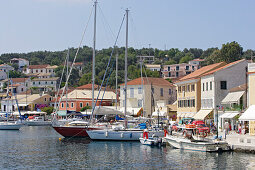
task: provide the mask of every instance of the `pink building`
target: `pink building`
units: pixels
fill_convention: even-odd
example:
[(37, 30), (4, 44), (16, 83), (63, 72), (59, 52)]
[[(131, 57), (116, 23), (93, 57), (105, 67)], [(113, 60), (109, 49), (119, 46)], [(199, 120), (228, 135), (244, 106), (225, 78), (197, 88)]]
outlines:
[(163, 65), (163, 67), (162, 74), (164, 79), (170, 78), (171, 79), (178, 79), (191, 73), (198, 69), (198, 65), (194, 64), (190, 64), (184, 63), (182, 64), (165, 65)]

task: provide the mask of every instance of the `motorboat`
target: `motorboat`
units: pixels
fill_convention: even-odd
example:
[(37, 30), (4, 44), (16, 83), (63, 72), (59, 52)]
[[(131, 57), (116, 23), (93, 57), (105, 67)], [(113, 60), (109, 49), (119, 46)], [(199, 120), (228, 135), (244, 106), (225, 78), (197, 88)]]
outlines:
[[(200, 132), (196, 127), (195, 125), (187, 125), (184, 127), (182, 127), (182, 132), (172, 132), (164, 137), (164, 140), (169, 143), (172, 147), (179, 149), (189, 150), (207, 152), (211, 152), (226, 151), (230, 150), (230, 147), (227, 142), (224, 141), (218, 138), (219, 139), (213, 139), (205, 138), (207, 133), (207, 129), (199, 129), (201, 130), (202, 134)], [(199, 138), (197, 137), (200, 136)]]
[(161, 138), (157, 136), (154, 136), (150, 137), (147, 138), (145, 137), (140, 137), (139, 139), (141, 144), (145, 145), (154, 146), (158, 146), (162, 145), (162, 138)]
[(51, 126), (52, 122), (51, 124), (51, 121), (48, 121), (44, 119), (45, 118), (41, 116), (37, 116), (32, 119), (28, 119), (26, 122), (26, 125), (31, 126)]
[(7, 122), (0, 122), (0, 130), (19, 130), (22, 126), (22, 124), (18, 122), (11, 122), (5, 121)]

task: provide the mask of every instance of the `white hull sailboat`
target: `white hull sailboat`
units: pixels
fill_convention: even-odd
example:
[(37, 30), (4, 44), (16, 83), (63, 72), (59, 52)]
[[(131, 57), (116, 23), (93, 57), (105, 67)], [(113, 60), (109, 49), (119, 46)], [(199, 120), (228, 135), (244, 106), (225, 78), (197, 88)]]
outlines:
[(23, 125), (17, 122), (0, 122), (0, 130), (19, 130), (21, 127)]
[[(103, 130), (93, 130), (87, 131), (87, 132), (89, 136), (92, 140), (105, 140), (122, 141), (139, 141), (140, 139), (143, 135), (143, 130), (137, 129), (116, 130), (112, 129), (105, 129)], [(158, 136), (163, 137), (164, 133), (163, 131), (151, 130), (153, 131), (149, 131), (149, 137), (156, 136)]]

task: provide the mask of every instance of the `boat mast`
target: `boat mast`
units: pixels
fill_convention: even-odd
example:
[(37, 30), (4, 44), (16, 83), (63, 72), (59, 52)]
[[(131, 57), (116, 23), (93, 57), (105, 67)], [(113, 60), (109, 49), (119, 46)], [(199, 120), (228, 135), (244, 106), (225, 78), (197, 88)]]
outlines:
[[(69, 55), (69, 49), (68, 47), (67, 57), (66, 61), (67, 59), (66, 66), (66, 81), (68, 78), (68, 69)], [(68, 100), (67, 102), (68, 98), (68, 82), (65, 89), (66, 91), (66, 116), (67, 114), (67, 106)]]
[(96, 53), (95, 55), (96, 41), (96, 20), (97, 4), (97, 0), (95, 0), (94, 5), (94, 30), (93, 45), (93, 54), (92, 69), (92, 116), (91, 120), (93, 120), (94, 116), (93, 114), (95, 105), (94, 100), (94, 94), (95, 78), (95, 57)]
[(142, 103), (143, 113), (142, 111), (141, 117), (144, 117), (144, 96), (143, 91), (144, 93), (143, 86), (143, 82), (142, 69), (143, 68), (142, 65), (143, 64), (142, 57), (140, 57), (140, 65), (141, 69), (140, 67), (141, 71), (141, 83), (142, 97)]
[(124, 108), (125, 107), (124, 111), (125, 119), (125, 128), (127, 128), (127, 122), (126, 117), (127, 107), (126, 103), (127, 105), (127, 70), (128, 72), (127, 68), (127, 64), (128, 50), (128, 15), (129, 9), (126, 9), (126, 41), (125, 56), (125, 104)]
[(118, 51), (117, 49), (116, 58), (116, 98), (115, 102), (116, 106), (116, 112), (117, 110), (117, 104), (118, 90)]

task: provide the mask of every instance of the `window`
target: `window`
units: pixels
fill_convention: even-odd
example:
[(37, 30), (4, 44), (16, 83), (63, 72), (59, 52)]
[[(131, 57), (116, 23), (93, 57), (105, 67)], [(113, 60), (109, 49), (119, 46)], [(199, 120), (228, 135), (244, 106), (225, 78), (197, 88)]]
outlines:
[(195, 85), (193, 83), (191, 86), (191, 91), (195, 91)]
[(22, 87), (21, 89), (22, 93), (24, 89)]
[(163, 88), (160, 88), (160, 93), (162, 97), (163, 95)]
[(169, 67), (171, 66), (168, 66), (168, 70), (169, 72), (171, 68)]
[(38, 73), (38, 70), (36, 70), (36, 73)]
[(173, 94), (172, 93), (172, 90), (170, 88), (169, 90), (169, 95)]
[(190, 92), (190, 85), (187, 85), (187, 91)]
[(179, 77), (179, 72), (176, 72), (176, 77)]
[(185, 92), (185, 86), (182, 86), (182, 92)]
[(61, 107), (64, 108), (64, 104), (62, 103), (61, 102)]
[(47, 101), (47, 98), (43, 99), (46, 101)]
[(83, 104), (84, 103), (80, 102), (80, 108), (83, 108)]
[(40, 85), (41, 84), (39, 80), (38, 84)]
[(87, 101), (86, 106), (89, 106), (89, 103)]
[(51, 81), (51, 84), (53, 84), (53, 81)]
[(212, 90), (212, 82), (210, 82), (210, 90)]
[(154, 93), (154, 88), (152, 88), (152, 93)]
[(220, 86), (222, 90), (226, 90), (227, 88), (227, 82), (225, 81), (220, 81)]
[(50, 96), (49, 101), (51, 101), (52, 100)]
[(176, 70), (179, 70), (179, 66), (176, 66)]
[(43, 72), (43, 70), (40, 71)]
[(45, 84), (47, 84), (47, 81), (45, 81)]
[(138, 94), (142, 94), (142, 88), (140, 86), (138, 89)]
[(171, 77), (171, 72), (169, 72), (168, 75), (168, 77)]
[(178, 92), (181, 93), (181, 86), (178, 86)]
[(67, 103), (67, 108), (69, 108), (69, 103)]
[(205, 86), (203, 82), (203, 91), (205, 91)]
[(186, 66), (185, 70), (189, 70), (189, 66)]
[(138, 100), (138, 107), (142, 107), (142, 100)]
[(51, 71), (52, 70), (49, 70), (49, 74)]
[(206, 82), (206, 91), (208, 91), (208, 82)]
[(134, 88), (130, 88), (130, 98), (134, 98)]
[(191, 101), (192, 100), (188, 100), (188, 107), (192, 106), (190, 105)]
[(72, 101), (71, 106), (72, 109), (74, 107), (74, 103)]
[(194, 66), (192, 66), (192, 70), (194, 70)]

